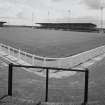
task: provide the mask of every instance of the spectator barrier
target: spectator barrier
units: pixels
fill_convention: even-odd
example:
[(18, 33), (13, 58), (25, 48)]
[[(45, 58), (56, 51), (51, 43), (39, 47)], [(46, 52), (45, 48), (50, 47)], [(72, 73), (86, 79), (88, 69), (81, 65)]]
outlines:
[(7, 55), (7, 57), (15, 61), (16, 61), (20, 64), (30, 65), (35, 66), (40, 66), (55, 67), (70, 68), (75, 67), (75, 66), (87, 61), (95, 57), (105, 53), (105, 46), (101, 46), (88, 51), (83, 52), (76, 55), (70, 56), (71, 57), (59, 58), (52, 58), (37, 56), (35, 54), (31, 54), (21, 50), (22, 49), (17, 49), (10, 46), (6, 45), (2, 43), (0, 43), (0, 50), (5, 54), (3, 55)]

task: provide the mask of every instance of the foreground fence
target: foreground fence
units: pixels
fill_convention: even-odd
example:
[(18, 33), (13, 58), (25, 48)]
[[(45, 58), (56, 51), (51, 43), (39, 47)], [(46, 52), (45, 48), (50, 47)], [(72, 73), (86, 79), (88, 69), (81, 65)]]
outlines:
[(22, 49), (17, 49), (10, 46), (8, 46), (4, 44), (0, 43), (0, 49), (8, 55), (8, 57), (15, 61), (17, 61), (17, 63), (22, 64), (34, 66), (39, 66), (54, 67), (69, 68), (71, 68), (82, 63), (87, 61), (88, 60), (100, 55), (105, 53), (105, 46), (98, 47), (88, 51), (80, 53), (76, 55), (68, 57), (62, 58), (50, 58), (38, 56), (34, 55), (36, 54), (31, 54), (21, 50)]
[(48, 92), (49, 86), (48, 88), (49, 80), (49, 71), (52, 70), (57, 70), (68, 71), (72, 71), (81, 72), (85, 73), (85, 81), (84, 94), (84, 98), (83, 105), (87, 105), (88, 99), (88, 84), (89, 74), (89, 70), (87, 69), (83, 70), (71, 69), (60, 68), (46, 67), (34, 66), (20, 65), (9, 64), (8, 80), (8, 95), (11, 96), (12, 96), (12, 87), (13, 83), (12, 85), (13, 80), (12, 76), (13, 78), (13, 67), (17, 67), (32, 68), (37, 68), (46, 69), (46, 86), (45, 90), (46, 88), (45, 93), (45, 102), (48, 102), (48, 96), (49, 98), (48, 93)]

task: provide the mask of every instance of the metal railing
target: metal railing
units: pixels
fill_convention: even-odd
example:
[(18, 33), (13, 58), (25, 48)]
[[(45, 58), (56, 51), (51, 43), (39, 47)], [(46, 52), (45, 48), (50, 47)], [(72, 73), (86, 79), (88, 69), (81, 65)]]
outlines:
[(49, 86), (48, 88), (49, 80), (49, 70), (57, 70), (68, 71), (72, 71), (81, 72), (85, 73), (85, 79), (84, 94), (84, 98), (83, 105), (87, 105), (88, 99), (88, 84), (89, 74), (89, 70), (88, 69), (82, 70), (72, 69), (60, 68), (48, 67), (34, 66), (21, 65), (17, 65), (10, 63), (12, 64), (9, 64), (8, 79), (8, 95), (11, 96), (12, 96), (12, 87), (13, 83), (12, 85), (13, 79), (13, 67), (17, 67), (32, 68), (37, 68), (41, 69), (39, 68), (47, 70), (46, 71), (46, 83), (45, 98), (45, 102), (48, 102), (48, 92)]
[(15, 62), (16, 60), (19, 64), (23, 64), (19, 62), (22, 62), (22, 60), (25, 65), (27, 65), (28, 64), (34, 66), (45, 66), (50, 67), (48, 66), (55, 67), (67, 68), (71, 68), (75, 67), (75, 66), (87, 61), (88, 61), (88, 60), (103, 54), (105, 53), (105, 45), (103, 46), (98, 47), (91, 50), (80, 53), (69, 57), (59, 58), (51, 58), (38, 56), (34, 54), (31, 54), (26, 52), (21, 49), (17, 49), (10, 46), (6, 45), (2, 43), (0, 43), (0, 49), (5, 52), (10, 59), (12, 58)]

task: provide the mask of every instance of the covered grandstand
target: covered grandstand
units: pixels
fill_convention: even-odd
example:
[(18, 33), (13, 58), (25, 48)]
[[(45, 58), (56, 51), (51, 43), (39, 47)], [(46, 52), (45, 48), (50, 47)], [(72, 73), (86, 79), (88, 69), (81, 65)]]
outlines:
[(96, 24), (90, 23), (36, 23), (41, 25), (40, 26), (39, 28), (50, 29), (60, 29), (69, 30), (82, 31), (97, 31), (97, 27), (96, 29), (97, 25)]
[(3, 27), (5, 25), (3, 24), (8, 22), (0, 21), (0, 27)]

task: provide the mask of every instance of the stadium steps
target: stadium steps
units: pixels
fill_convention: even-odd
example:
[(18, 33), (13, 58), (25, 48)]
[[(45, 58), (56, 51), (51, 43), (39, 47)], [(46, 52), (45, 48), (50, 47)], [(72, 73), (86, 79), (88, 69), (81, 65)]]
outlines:
[(54, 70), (53, 73), (62, 72), (62, 70)]
[(43, 69), (38, 69), (37, 72), (43, 72), (45, 70)]
[(18, 60), (17, 58), (10, 55), (8, 55), (7, 58), (8, 58), (15, 62)]
[[(82, 69), (82, 70), (89, 67), (90, 66), (91, 66), (97, 62), (103, 60), (101, 59), (105, 58), (105, 54), (101, 54), (103, 55), (100, 55), (91, 59), (90, 59), (87, 61), (75, 66), (76, 67), (71, 68), (74, 69)], [(16, 64), (20, 64), (25, 65), (32, 66), (32, 65), (26, 62), (21, 59), (19, 59), (11, 55), (8, 55), (4, 50), (3, 52), (0, 48), (0, 56), (1, 56), (12, 63)], [(60, 71), (56, 70), (52, 70), (52, 72), (50, 69), (50, 73), (52, 76), (51, 77), (55, 76), (54, 77), (54, 78), (58, 77), (57, 78), (67, 77), (73, 74), (71, 73), (67, 73), (67, 71), (58, 70)], [(37, 72), (41, 73), (42, 77), (44, 74), (45, 76), (46, 70), (40, 69), (29, 69), (26, 71), (31, 71), (36, 73)], [(61, 76), (58, 76), (59, 75)]]
[(20, 59), (16, 62), (19, 64), (25, 65), (32, 66), (32, 65)]
[(16, 97), (12, 97), (8, 96), (0, 100), (0, 105), (36, 105), (36, 103), (32, 100), (28, 100)]
[[(22, 60), (7, 54), (8, 53), (3, 52), (5, 51), (0, 50), (0, 55), (4, 58), (12, 63), (25, 65), (32, 66), (32, 65)], [(43, 71), (45, 70), (41, 69), (36, 70), (32, 69), (30, 70), (34, 72), (35, 71), (36, 71), (40, 73), (45, 72)], [(26, 69), (25, 68), (25, 70), (26, 70)], [(27, 69), (27, 71), (28, 71), (28, 70)]]
[(3, 51), (0, 50), (0, 55), (5, 56), (9, 55)]

